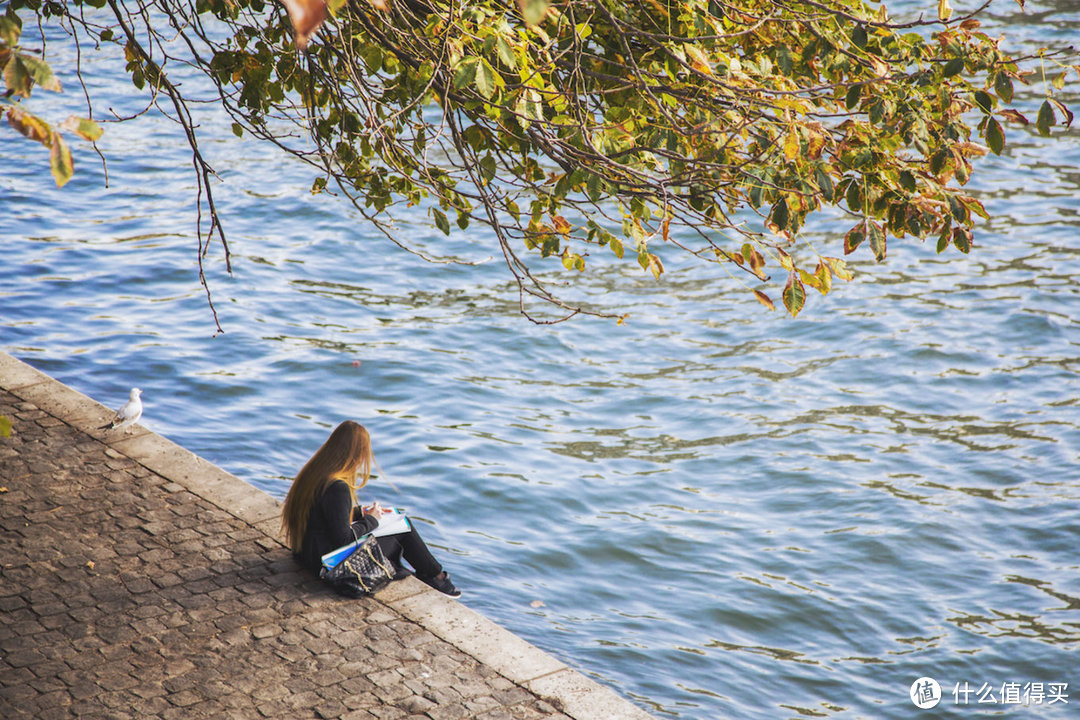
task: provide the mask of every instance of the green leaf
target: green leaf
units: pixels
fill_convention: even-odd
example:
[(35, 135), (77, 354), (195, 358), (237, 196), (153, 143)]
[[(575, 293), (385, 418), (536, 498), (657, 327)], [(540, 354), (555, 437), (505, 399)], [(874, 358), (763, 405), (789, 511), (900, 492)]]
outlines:
[(504, 37), (501, 36), (497, 38), (495, 46), (499, 60), (510, 70), (516, 70), (518, 66), (517, 59), (511, 47)]
[(916, 179), (913, 173), (909, 170), (904, 169), (899, 174), (899, 181), (902, 188), (910, 193), (915, 193), (917, 189)]
[(1004, 149), (1005, 143), (1005, 139), (1002, 127), (995, 118), (990, 117), (987, 124), (985, 138), (989, 147), (995, 154), (1000, 155)]
[(785, 307), (794, 318), (802, 309), (805, 303), (806, 297), (805, 289), (796, 272), (790, 271), (782, 296), (783, 302)]
[(853, 44), (860, 49), (864, 49), (866, 46), (868, 41), (866, 27), (860, 24), (855, 26), (851, 33), (851, 39)]
[(986, 92), (981, 90), (974, 93), (974, 100), (977, 106), (985, 113), (990, 113), (993, 109), (993, 98)]
[(862, 87), (859, 85), (852, 85), (848, 90), (845, 97), (845, 105), (848, 110), (853, 110), (858, 104), (861, 94)]
[(454, 73), (453, 86), (454, 90), (459, 90), (473, 84), (477, 75), (478, 58), (474, 56), (468, 56), (459, 61)]
[(789, 210), (786, 198), (781, 198), (773, 207), (771, 215), (773, 223), (781, 230), (786, 230), (790, 221)]
[(882, 228), (876, 223), (870, 222), (868, 225), (870, 247), (874, 254), (877, 261), (880, 262), (886, 257), (886, 236)]
[(930, 156), (929, 162), (929, 167), (931, 172), (936, 175), (940, 174), (944, 169), (950, 155), (944, 151), (939, 151)]
[(952, 237), (953, 243), (956, 248), (965, 254), (969, 253), (971, 249), (972, 237), (970, 229), (963, 227), (957, 227), (953, 229)]
[(432, 208), (435, 223), (438, 229), (442, 231), (444, 235), (450, 235), (450, 229), (448, 220), (445, 214), (437, 208)]
[(24, 97), (30, 97), (33, 81), (26, 65), (23, 61), (22, 57), (13, 53), (3, 71), (3, 75), (8, 91), (14, 94)]
[(67, 130), (73, 132), (82, 138), (91, 142), (96, 142), (103, 134), (103, 130), (98, 123), (88, 119), (74, 116), (69, 116), (67, 120), (61, 125), (61, 129)]
[(995, 90), (1000, 98), (1006, 103), (1011, 103), (1013, 98), (1014, 92), (1013, 84), (1011, 78), (1003, 72), (999, 72), (995, 78), (994, 82)]
[(823, 168), (817, 167), (815, 174), (815, 179), (818, 187), (821, 192), (824, 199), (828, 202), (833, 202), (834, 194), (834, 186), (831, 178)]
[(22, 55), (21, 59), (33, 80), (36, 84), (44, 89), (54, 92), (61, 92), (62, 88), (59, 80), (53, 73), (49, 65), (40, 59), (27, 55)]
[(844, 239), (844, 254), (850, 254), (862, 243), (865, 238), (865, 222), (861, 222), (849, 230)]
[(939, 236), (936, 250), (939, 255), (947, 248), (950, 243), (952, 234), (951, 225), (947, 223)]
[(586, 193), (590, 201), (594, 203), (598, 202), (602, 196), (603, 188), (603, 182), (599, 175), (590, 173), (586, 183)]
[(790, 76), (794, 69), (794, 61), (790, 49), (785, 45), (780, 45), (776, 50), (776, 58), (777, 66), (784, 75)]
[(1039, 110), (1036, 124), (1039, 132), (1042, 136), (1047, 137), (1050, 135), (1050, 127), (1055, 124), (1055, 114), (1049, 101), (1044, 101)]
[(483, 156), (480, 160), (481, 175), (486, 182), (490, 182), (496, 176), (497, 166), (495, 158), (490, 153)]
[(475, 68), (475, 79), (477, 89), (485, 99), (490, 100), (497, 91), (502, 82), (502, 78), (495, 71), (486, 59), (480, 59)]
[(965, 63), (963, 58), (954, 58), (945, 64), (944, 71), (944, 77), (948, 78), (959, 74), (964, 71)]
[(51, 170), (58, 187), (63, 187), (71, 178), (73, 174), (73, 163), (70, 149), (60, 133), (53, 133), (50, 154)]
[(381, 70), (383, 62), (384, 56), (382, 48), (377, 43), (366, 43), (360, 53), (369, 75), (377, 73)]
[(968, 215), (968, 211), (958, 197), (951, 195), (948, 199), (951, 216), (957, 221), (962, 223), (967, 221)]
[(846, 199), (849, 209), (854, 212), (863, 212), (863, 196), (860, 185), (856, 180), (848, 184), (846, 195)]
[(0, 16), (0, 40), (4, 41), (8, 47), (14, 47), (19, 44), (19, 40), (22, 25), (19, 17), (13, 13)]

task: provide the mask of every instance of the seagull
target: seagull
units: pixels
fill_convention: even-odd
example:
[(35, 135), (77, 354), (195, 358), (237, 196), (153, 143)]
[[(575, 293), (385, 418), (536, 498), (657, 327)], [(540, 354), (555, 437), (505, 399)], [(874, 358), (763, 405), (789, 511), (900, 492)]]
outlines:
[(129, 395), (129, 399), (127, 403), (117, 411), (111, 422), (97, 429), (125, 429), (137, 422), (141, 418), (143, 407), (140, 398), (142, 391), (137, 388), (132, 388)]

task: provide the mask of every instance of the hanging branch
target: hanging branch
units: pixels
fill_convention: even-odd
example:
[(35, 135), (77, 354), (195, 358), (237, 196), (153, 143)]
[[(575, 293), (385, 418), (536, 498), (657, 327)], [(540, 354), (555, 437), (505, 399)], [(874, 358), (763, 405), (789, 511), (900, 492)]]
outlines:
[[(287, 0), (288, 10), (264, 0), (107, 0), (123, 32), (130, 67), (167, 95), (191, 147), (198, 180), (200, 281), (207, 287), (201, 264), (213, 236), (229, 251), (212, 196), (211, 169), (200, 153), (185, 95), (163, 73), (167, 61), (201, 69), (239, 130), (273, 143), (314, 170), (313, 192), (335, 190), (397, 245), (430, 261), (456, 261), (402, 239), (396, 216), (399, 209), (421, 207), (441, 233), (487, 227), (518, 289), (520, 311), (533, 322), (558, 322), (580, 315), (622, 318), (618, 312), (561, 297), (567, 284), (539, 270), (547, 258), (559, 260), (568, 277), (603, 264), (602, 257), (631, 258), (658, 281), (670, 252), (683, 252), (717, 266), (770, 309), (776, 292), (792, 316), (805, 307), (807, 286), (828, 294), (834, 280), (852, 278), (844, 257), (866, 246), (879, 262), (887, 256), (886, 239), (933, 238), (939, 250), (971, 251), (976, 219), (989, 217), (981, 203), (964, 189), (979, 156), (1005, 149), (1005, 125), (1028, 123), (1013, 86), (1027, 81), (1026, 58), (1008, 57), (972, 14), (954, 19), (944, 0), (937, 19), (896, 20), (858, 0), (522, 0), (329, 0)], [(855, 225), (832, 243), (809, 243), (802, 234), (810, 219), (823, 208), (838, 208)], [(1032, 128), (1047, 136), (1057, 123), (1069, 127), (1073, 117), (1048, 86)], [(1036, 58), (1068, 72), (1072, 55), (1060, 50)], [(129, 6), (136, 8), (146, 40), (140, 43), (125, 18)], [(42, 16), (59, 13), (84, 24), (64, 4), (44, 4)], [(533, 300), (558, 311), (551, 320), (534, 313)], [(201, 207), (204, 190), (211, 221), (203, 240)]]

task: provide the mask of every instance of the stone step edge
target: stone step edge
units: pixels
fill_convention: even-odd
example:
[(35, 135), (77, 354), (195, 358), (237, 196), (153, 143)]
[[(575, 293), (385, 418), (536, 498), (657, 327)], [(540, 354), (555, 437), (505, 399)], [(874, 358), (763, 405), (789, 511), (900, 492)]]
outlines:
[[(606, 686), (601, 685), (456, 600), (440, 594), (414, 578), (394, 583), (376, 595), (376, 599), (507, 678), (534, 693), (574, 720), (649, 720), (653, 717)], [(0, 350), (0, 387), (95, 439), (164, 478), (177, 484), (257, 529), (280, 544), (279, 529), (280, 501), (180, 446), (138, 424), (124, 431), (100, 429), (112, 419), (113, 410), (7, 353)]]

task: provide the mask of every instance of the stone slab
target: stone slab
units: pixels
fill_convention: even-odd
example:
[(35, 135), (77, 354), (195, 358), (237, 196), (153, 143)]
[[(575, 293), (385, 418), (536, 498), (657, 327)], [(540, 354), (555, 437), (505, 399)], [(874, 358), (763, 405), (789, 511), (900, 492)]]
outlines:
[[(25, 401), (30, 402), (46, 412), (85, 432), (99, 438), (103, 437), (106, 431), (97, 429), (102, 425), (109, 423), (116, 412), (81, 393), (36, 371), (21, 371), (6, 361), (0, 369), (0, 376), (6, 384), (10, 376), (14, 382), (28, 381), (36, 377), (45, 378), (46, 381), (26, 382), (8, 390)], [(137, 425), (128, 429), (130, 434), (145, 433), (146, 429)], [(115, 435), (125, 431), (110, 431)], [(127, 402), (126, 395), (119, 404)]]
[[(520, 684), (565, 669), (565, 664), (457, 601), (433, 591), (429, 591), (395, 600), (382, 600), (403, 615), (425, 627), (438, 636), (496, 670), (512, 681)], [(423, 585), (414, 579), (409, 579), (418, 584)]]
[(653, 720), (652, 716), (643, 710), (629, 703), (610, 689), (572, 670), (565, 670), (522, 683), (526, 688), (552, 703), (563, 712), (576, 720), (610, 720), (615, 717), (624, 720)]
[(20, 388), (45, 382), (55, 382), (51, 377), (27, 364), (8, 354), (0, 352), (0, 386), (12, 392)]

